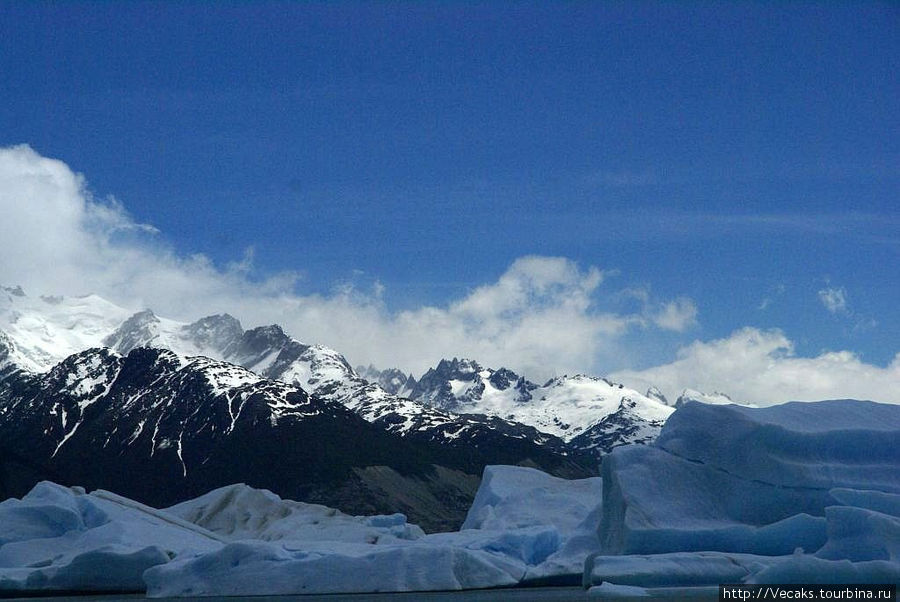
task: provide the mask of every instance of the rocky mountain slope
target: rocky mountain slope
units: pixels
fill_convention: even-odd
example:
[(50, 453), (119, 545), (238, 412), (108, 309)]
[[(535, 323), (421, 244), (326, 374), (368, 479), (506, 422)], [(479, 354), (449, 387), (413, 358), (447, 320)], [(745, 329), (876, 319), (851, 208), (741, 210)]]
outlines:
[[(646, 395), (602, 378), (580, 375), (555, 377), (540, 386), (506, 368), (494, 369), (484, 367), (471, 359), (455, 359), (442, 361), (416, 381), (410, 375), (403, 383), (411, 399), (443, 411), (488, 415), (525, 424), (561, 439), (577, 450), (607, 452), (615, 446), (630, 443), (646, 443), (654, 438), (674, 408), (667, 405), (661, 393), (652, 390)], [(402, 380), (396, 369), (381, 373), (370, 367), (365, 373), (376, 382)]]

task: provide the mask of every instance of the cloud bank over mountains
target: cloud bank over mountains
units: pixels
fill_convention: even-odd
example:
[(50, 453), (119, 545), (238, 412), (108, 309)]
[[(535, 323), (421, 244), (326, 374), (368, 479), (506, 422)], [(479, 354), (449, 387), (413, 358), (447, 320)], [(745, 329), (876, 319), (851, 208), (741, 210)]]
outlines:
[[(592, 266), (585, 269), (565, 257), (521, 256), (498, 279), (446, 304), (393, 312), (383, 301), (381, 285), (364, 291), (347, 284), (326, 295), (302, 293), (296, 274), (280, 274), (262, 279), (253, 278), (252, 258), (219, 267), (202, 255), (183, 256), (162, 242), (152, 226), (136, 223), (117, 200), (93, 198), (84, 178), (60, 161), (44, 157), (26, 145), (0, 149), (0, 239), (2, 243), (0, 285), (22, 285), (28, 294), (97, 294), (135, 310), (147, 307), (164, 316), (189, 321), (218, 311), (232, 313), (248, 326), (277, 322), (299, 340), (333, 346), (355, 363), (368, 363), (420, 373), (443, 357), (466, 356), (492, 366), (506, 365), (537, 380), (556, 374), (580, 372), (603, 374), (611, 359), (628, 356), (624, 334), (638, 332), (654, 337), (665, 331), (688, 334), (699, 318), (696, 303), (689, 298), (653, 299), (644, 291), (639, 308), (629, 313), (605, 311), (603, 301), (617, 294), (603, 285), (610, 274)], [(812, 358), (795, 357), (792, 343), (783, 332), (743, 328), (726, 339), (694, 343), (681, 349), (673, 363), (640, 371), (621, 371), (612, 375), (630, 385), (654, 384), (671, 396), (686, 387), (723, 391), (736, 398), (759, 403), (832, 397), (857, 397), (900, 403), (900, 355), (886, 368), (867, 364), (846, 350)]]
[(612, 373), (611, 378), (637, 386), (656, 386), (665, 391), (676, 391), (689, 387), (707, 392), (722, 391), (734, 399), (763, 405), (789, 400), (812, 401), (824, 399), (851, 398), (900, 403), (900, 352), (886, 368), (862, 362), (857, 355), (848, 351), (825, 352), (815, 357), (796, 357), (793, 343), (781, 330), (767, 330), (745, 327), (725, 338), (706, 342), (696, 341), (680, 349), (674, 362), (640, 371), (625, 370)]

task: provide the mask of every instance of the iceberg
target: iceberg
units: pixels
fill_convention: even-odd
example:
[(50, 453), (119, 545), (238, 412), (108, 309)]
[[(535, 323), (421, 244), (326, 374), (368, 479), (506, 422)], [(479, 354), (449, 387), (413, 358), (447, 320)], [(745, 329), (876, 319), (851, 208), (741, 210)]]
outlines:
[[(765, 408), (689, 403), (674, 413), (653, 445), (615, 449), (603, 462), (604, 496), (600, 535), (603, 554), (637, 554), (710, 550), (768, 555), (790, 554), (798, 547), (815, 552), (828, 539), (825, 508), (841, 504), (840, 499), (866, 494), (872, 504), (878, 495), (900, 493), (900, 406), (849, 400), (819, 402), (795, 402)], [(882, 504), (891, 504), (890, 498), (880, 498)], [(857, 495), (852, 491), (875, 492)]]
[(42, 481), (21, 499), (9, 499), (0, 504), (0, 592), (57, 590), (72, 591), (144, 591), (143, 573), (146, 569), (169, 561), (176, 556), (201, 554), (220, 548), (222, 544), (217, 535), (153, 509), (104, 491), (87, 494), (81, 488), (68, 488)]
[(461, 535), (473, 529), (496, 533), (514, 533), (518, 530), (533, 528), (552, 529), (556, 534), (554, 547), (539, 547), (530, 556), (519, 557), (529, 565), (524, 580), (529, 581), (559, 580), (577, 582), (581, 578), (585, 559), (599, 548), (598, 528), (600, 523), (603, 482), (600, 477), (571, 480), (557, 478), (532, 468), (515, 466), (486, 466), (481, 483), (462, 527)]
[(482, 480), (471, 507), (462, 526), (462, 530), (471, 529), (506, 530), (514, 528), (553, 525), (563, 534), (571, 534), (578, 528), (586, 516), (597, 507), (602, 496), (602, 481), (599, 477), (571, 480), (555, 477), (533, 468), (517, 466), (487, 466), (484, 470)]
[(500, 587), (565, 575), (580, 581), (586, 556), (597, 549), (602, 483), (599, 477), (567, 481), (528, 467), (488, 466), (461, 532), (423, 534), (400, 515), (373, 517), (350, 517), (328, 508), (283, 500), (271, 493), (239, 485), (223, 488), (166, 510), (230, 539), (228, 546), (204, 556), (178, 559), (145, 572), (150, 597), (219, 595), (431, 591)]
[(607, 583), (625, 586), (646, 588), (710, 586), (725, 583), (738, 583), (753, 574), (785, 560), (785, 556), (778, 557), (706, 551), (708, 552), (681, 552), (641, 555), (606, 556), (596, 554), (589, 557), (585, 565), (583, 585), (587, 588)]
[(850, 400), (816, 402), (793, 402), (765, 408), (688, 403), (673, 414), (652, 446), (616, 448), (603, 462), (604, 497), (599, 532), (600, 552), (589, 557), (584, 576), (585, 587), (614, 586), (652, 588), (702, 587), (726, 582), (765, 583), (896, 583), (900, 577), (900, 426), (900, 406)]
[(689, 403), (670, 417), (655, 443), (656, 447), (681, 458), (746, 479), (788, 488), (817, 489), (845, 488), (900, 493), (900, 448), (897, 444), (900, 427), (900, 406), (855, 400), (832, 400), (816, 402), (791, 402), (764, 408), (753, 408), (736, 405), (716, 406), (698, 403)]
[(177, 560), (148, 569), (144, 574), (148, 597), (228, 595), (276, 595), (280, 594), (390, 592), (455, 590), (514, 585), (521, 579), (525, 568), (522, 564), (500, 554), (454, 546), (412, 542), (387, 545), (376, 545), (330, 542), (311, 542), (298, 545), (287, 542), (263, 542), (246, 541), (231, 543), (219, 550), (196, 558)]
[(269, 490), (252, 488), (244, 484), (235, 484), (216, 489), (202, 496), (167, 508), (165, 512), (200, 526), (230, 541), (249, 539), (268, 541), (294, 540), (313, 541), (337, 541), (349, 543), (386, 543), (399, 540), (413, 540), (425, 536), (424, 531), (419, 526), (408, 523), (404, 514), (365, 516), (350, 516), (330, 507), (283, 499)]

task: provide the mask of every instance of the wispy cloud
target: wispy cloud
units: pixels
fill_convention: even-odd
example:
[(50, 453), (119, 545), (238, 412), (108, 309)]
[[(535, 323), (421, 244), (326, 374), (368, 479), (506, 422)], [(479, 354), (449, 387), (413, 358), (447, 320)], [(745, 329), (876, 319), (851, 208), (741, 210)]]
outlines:
[(661, 212), (652, 222), (665, 231), (673, 233), (710, 236), (731, 235), (737, 232), (775, 234), (858, 235), (871, 238), (871, 232), (900, 226), (900, 217), (875, 213), (854, 212), (800, 213), (792, 214), (756, 213), (722, 214)]
[(848, 313), (848, 308), (846, 292), (844, 288), (827, 287), (818, 291), (818, 295), (819, 299), (825, 308), (832, 314), (844, 314)]
[(783, 284), (779, 284), (771, 288), (770, 294), (763, 298), (757, 308), (760, 311), (765, 311), (771, 306), (773, 302), (784, 294), (786, 290), (786, 286)]

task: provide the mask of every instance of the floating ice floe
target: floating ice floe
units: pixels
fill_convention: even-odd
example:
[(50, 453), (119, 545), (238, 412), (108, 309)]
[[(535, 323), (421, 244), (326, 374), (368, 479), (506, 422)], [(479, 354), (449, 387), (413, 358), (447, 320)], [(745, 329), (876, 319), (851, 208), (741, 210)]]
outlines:
[(825, 507), (842, 504), (830, 492), (834, 489), (900, 493), (900, 406), (858, 401), (831, 401), (811, 403), (796, 402), (765, 408), (688, 404), (674, 413), (653, 445), (616, 450), (604, 460), (604, 509), (600, 533), (603, 552), (609, 554), (712, 550), (770, 555), (791, 554), (796, 547), (815, 551), (827, 540)]

